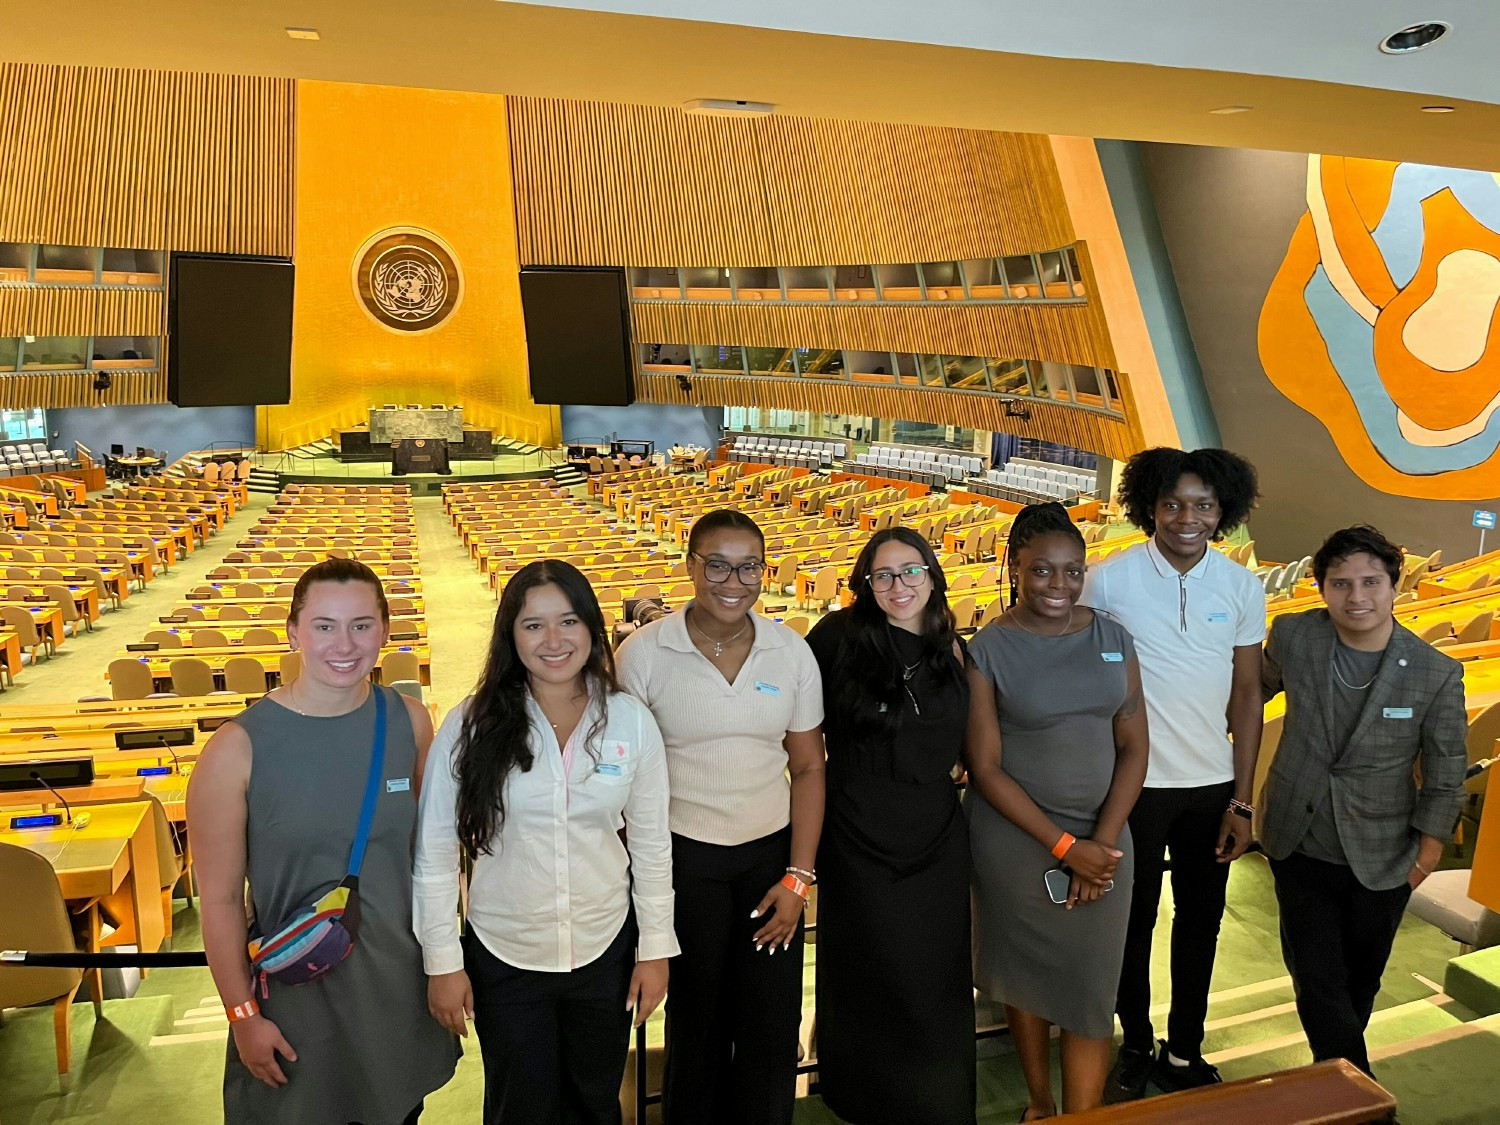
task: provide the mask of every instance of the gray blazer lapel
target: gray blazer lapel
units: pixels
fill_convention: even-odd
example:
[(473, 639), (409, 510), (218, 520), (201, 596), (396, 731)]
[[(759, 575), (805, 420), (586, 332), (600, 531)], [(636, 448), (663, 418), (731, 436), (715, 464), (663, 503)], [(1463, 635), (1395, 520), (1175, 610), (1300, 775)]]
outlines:
[(1333, 669), (1332, 662), (1333, 647), (1336, 642), (1336, 634), (1332, 623), (1325, 617), (1308, 630), (1306, 659), (1310, 670), (1311, 684), (1318, 702), (1324, 730), (1324, 740), (1329, 749), (1330, 760), (1337, 757), (1340, 748), (1335, 741), (1336, 735), (1333, 727), (1332, 684)]

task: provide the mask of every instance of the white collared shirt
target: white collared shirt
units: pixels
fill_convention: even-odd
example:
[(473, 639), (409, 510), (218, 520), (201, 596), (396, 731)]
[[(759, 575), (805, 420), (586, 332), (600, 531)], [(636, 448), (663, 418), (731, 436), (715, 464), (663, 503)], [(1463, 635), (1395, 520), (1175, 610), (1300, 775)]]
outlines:
[(1148, 718), (1150, 748), (1146, 787), (1195, 788), (1235, 778), (1226, 714), (1232, 686), (1234, 649), (1263, 643), (1266, 632), (1266, 604), (1263, 586), (1254, 574), (1211, 547), (1192, 569), (1181, 575), (1162, 555), (1152, 538), (1089, 568), (1080, 604), (1101, 610), (1118, 620), (1135, 639)]
[[(528, 692), (535, 761), (530, 771), (513, 770), (504, 783), (502, 828), (489, 853), (477, 857), (470, 885), (468, 922), (476, 938), (501, 961), (520, 969), (560, 972), (582, 967), (602, 955), (619, 932), (633, 899), (639, 932), (638, 957), (646, 961), (680, 953), (674, 930), (666, 759), (660, 734), (648, 709), (627, 694), (611, 695), (603, 733), (587, 747), (584, 742), (597, 717), (597, 701), (591, 701), (567, 746), (560, 748), (549, 722)], [(421, 794), (413, 878), (413, 925), (429, 976), (464, 968), (457, 918), (460, 845), (457, 837), (454, 756), (470, 697), (449, 713), (433, 741)], [(617, 833), (628, 825), (628, 850)]]
[(623, 686), (651, 709), (663, 734), (671, 780), (671, 830), (698, 842), (733, 845), (759, 839), (785, 827), (790, 822), (790, 788), (787, 776), (788, 758), (783, 742), (787, 733), (812, 730), (823, 722), (823, 699), (820, 669), (804, 639), (785, 626), (753, 613), (754, 641), (743, 666), (732, 685), (694, 645), (687, 629), (684, 609), (648, 624), (630, 636), (615, 656)]

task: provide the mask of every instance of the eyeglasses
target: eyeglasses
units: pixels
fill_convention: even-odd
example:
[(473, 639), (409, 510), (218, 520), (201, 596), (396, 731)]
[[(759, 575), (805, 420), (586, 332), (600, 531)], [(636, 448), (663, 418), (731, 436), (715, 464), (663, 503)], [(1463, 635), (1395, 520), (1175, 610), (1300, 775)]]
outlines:
[(895, 571), (876, 571), (867, 576), (867, 580), (871, 588), (878, 592), (885, 592), (892, 588), (898, 576), (904, 586), (912, 588), (919, 587), (926, 581), (929, 569), (928, 565), (914, 565)]
[(695, 553), (691, 553), (691, 557), (697, 558), (702, 565), (705, 576), (709, 582), (717, 584), (726, 582), (731, 572), (736, 572), (742, 585), (751, 586), (759, 585), (766, 569), (763, 563), (756, 561), (747, 562), (734, 566), (722, 560), (716, 559), (707, 559)]

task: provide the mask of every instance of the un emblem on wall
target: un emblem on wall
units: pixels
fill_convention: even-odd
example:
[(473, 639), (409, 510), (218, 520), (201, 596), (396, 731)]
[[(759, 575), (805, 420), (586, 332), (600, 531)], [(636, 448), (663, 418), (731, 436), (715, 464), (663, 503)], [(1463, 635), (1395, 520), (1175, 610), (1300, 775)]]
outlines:
[(420, 333), (436, 329), (456, 310), (462, 299), (463, 279), (455, 256), (449, 246), (431, 232), (409, 227), (386, 228), (367, 239), (354, 257), (353, 288), (362, 307), (380, 326), (403, 333)]

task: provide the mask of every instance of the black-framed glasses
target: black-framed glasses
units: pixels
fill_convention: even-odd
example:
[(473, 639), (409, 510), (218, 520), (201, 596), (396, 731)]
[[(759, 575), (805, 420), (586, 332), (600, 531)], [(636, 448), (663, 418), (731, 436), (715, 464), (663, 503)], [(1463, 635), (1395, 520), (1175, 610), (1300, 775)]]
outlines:
[(741, 583), (747, 586), (754, 586), (760, 584), (766, 569), (765, 565), (758, 561), (749, 561), (736, 566), (719, 559), (707, 559), (696, 553), (690, 553), (692, 557), (697, 558), (702, 565), (705, 576), (709, 582), (717, 584), (726, 582), (731, 572), (737, 573)]
[(866, 577), (871, 588), (878, 592), (885, 592), (891, 589), (898, 577), (904, 586), (914, 588), (921, 586), (928, 576), (929, 569), (928, 565), (913, 565), (894, 571), (883, 570), (874, 572)]

